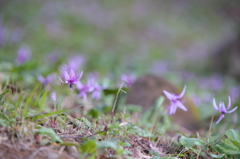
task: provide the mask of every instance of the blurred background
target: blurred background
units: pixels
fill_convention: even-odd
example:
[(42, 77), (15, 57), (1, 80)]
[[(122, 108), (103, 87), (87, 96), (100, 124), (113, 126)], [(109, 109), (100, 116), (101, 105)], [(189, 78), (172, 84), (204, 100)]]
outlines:
[[(90, 71), (98, 70), (105, 73), (109, 71), (119, 71), (120, 68), (132, 70), (140, 74), (149, 71), (156, 71), (161, 72), (165, 71), (166, 67), (175, 68), (183, 68), (184, 70), (199, 71), (206, 73), (213, 71), (224, 71), (236, 75), (234, 66), (228, 69), (229, 60), (237, 60), (229, 56), (235, 52), (234, 58), (239, 54), (240, 34), (239, 24), (240, 14), (240, 0), (214, 0), (210, 1), (206, 0), (196, 1), (184, 0), (180, 1), (176, 0), (163, 1), (155, 0), (148, 1), (140, 0), (134, 0), (112, 1), (106, 0), (100, 1), (96, 0), (66, 1), (61, 0), (57, 1), (33, 1), (27, 0), (19, 1), (15, 0), (11, 1), (0, 0), (0, 57), (1, 61), (13, 61), (19, 48), (24, 45), (28, 46), (33, 54), (32, 59), (40, 63), (45, 62), (51, 57), (46, 56), (51, 54), (53, 59), (68, 57), (71, 54), (82, 54), (86, 59), (86, 69)], [(215, 62), (218, 67), (210, 65)], [(219, 56), (220, 52), (224, 52)], [(217, 54), (214, 59), (214, 54)]]
[[(167, 78), (175, 84), (186, 84), (194, 87), (193, 92), (197, 95), (189, 93), (198, 105), (199, 99), (196, 98), (202, 95), (201, 100), (206, 99), (209, 103), (215, 95), (208, 92), (210, 88), (216, 94), (224, 91), (225, 100), (230, 93), (235, 102), (239, 94), (239, 87), (237, 82), (240, 78), (240, 0), (203, 0), (199, 1), (181, 0), (170, 0), (166, 1), (160, 0), (127, 0), (115, 1), (105, 0), (55, 1), (50, 0), (46, 1), (15, 0), (9, 1), (0, 0), (0, 61), (5, 63), (1, 65), (0, 72), (12, 67), (7, 63), (16, 63), (17, 54), (22, 50), (32, 53), (31, 60), (36, 64), (38, 71), (32, 71), (33, 74), (46, 74), (50, 73), (49, 68), (53, 71), (59, 71), (59, 65), (76, 55), (81, 56), (79, 59), (80, 70), (87, 72), (98, 72), (103, 75), (112, 75), (119, 76), (125, 73), (134, 74), (137, 76), (150, 72)], [(199, 88), (206, 89), (208, 93), (198, 92)]]

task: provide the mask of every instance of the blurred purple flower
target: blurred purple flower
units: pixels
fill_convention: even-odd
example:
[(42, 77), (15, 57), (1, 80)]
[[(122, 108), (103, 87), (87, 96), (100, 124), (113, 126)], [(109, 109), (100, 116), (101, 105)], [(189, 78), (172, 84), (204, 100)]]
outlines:
[(45, 85), (43, 86), (46, 86), (50, 83), (54, 82), (56, 77), (56, 75), (54, 74), (49, 74), (48, 76), (44, 78), (44, 77), (40, 75), (38, 76), (38, 80), (43, 84)]
[(134, 82), (136, 78), (135, 75), (131, 74), (130, 75), (124, 74), (121, 76), (121, 84), (124, 80), (129, 88)]
[(51, 94), (52, 100), (54, 101), (54, 105), (55, 104), (57, 100), (57, 96), (56, 92), (52, 92)]
[(171, 102), (171, 104), (168, 108), (168, 111), (169, 115), (175, 114), (177, 107), (178, 107), (183, 110), (186, 111), (187, 111), (187, 108), (178, 100), (183, 97), (186, 89), (186, 86), (184, 86), (184, 88), (180, 95), (178, 95), (172, 94), (164, 90), (163, 91), (163, 92), (166, 96)]
[(198, 83), (199, 83), (199, 87), (201, 87), (213, 90), (214, 91), (220, 91), (222, 89), (223, 85), (223, 80), (221, 76), (217, 75), (212, 75), (212, 76), (201, 78)]
[(92, 92), (91, 97), (93, 99), (97, 99), (98, 101), (101, 97), (101, 92), (104, 88), (105, 90), (105, 87), (101, 86), (97, 83), (95, 78), (91, 78), (90, 80), (89, 78), (89, 82), (92, 88)]
[(229, 87), (228, 90), (229, 94), (232, 98), (232, 101), (235, 102), (236, 102), (239, 97), (240, 93), (240, 87), (238, 86), (231, 86), (233, 87)]
[(28, 61), (31, 57), (31, 51), (29, 47), (24, 45), (25, 46), (21, 46), (18, 50), (17, 56), (16, 60), (17, 64), (22, 64)]
[(80, 92), (78, 96), (80, 97), (84, 97), (83, 98), (85, 102), (87, 98), (87, 93), (90, 92), (92, 92), (93, 88), (90, 82), (88, 81), (86, 85), (84, 85), (80, 82), (77, 82), (76, 86), (78, 90), (79, 89)]
[(59, 80), (63, 83), (70, 84), (70, 88), (72, 91), (72, 85), (77, 83), (81, 78), (83, 73), (83, 70), (81, 73), (78, 79), (75, 74), (75, 73), (71, 68), (70, 72), (65, 71), (64, 78), (65, 78), (65, 82), (63, 82), (63, 81), (58, 75)]
[(67, 63), (68, 64), (64, 64), (60, 66), (59, 70), (62, 76), (63, 74), (64, 76), (65, 71), (70, 72), (71, 70), (71, 69), (76, 72), (78, 70), (79, 70), (80, 67), (84, 64), (85, 60), (84, 56), (80, 55), (77, 55), (70, 57)]
[(227, 110), (230, 109), (231, 105), (231, 100), (229, 95), (228, 98), (228, 107), (226, 108), (224, 103), (222, 102), (219, 103), (219, 108), (216, 103), (215, 98), (213, 100), (213, 105), (215, 110), (221, 112), (221, 114), (217, 122), (215, 123), (217, 124), (223, 119), (226, 113), (231, 113), (235, 111), (238, 107), (237, 105), (234, 109), (233, 109), (230, 111)]

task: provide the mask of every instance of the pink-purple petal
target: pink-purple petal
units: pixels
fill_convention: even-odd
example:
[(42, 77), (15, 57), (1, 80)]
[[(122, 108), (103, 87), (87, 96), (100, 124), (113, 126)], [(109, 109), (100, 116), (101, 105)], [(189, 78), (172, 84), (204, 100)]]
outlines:
[(238, 107), (237, 105), (235, 108), (230, 111), (225, 112), (227, 113), (231, 113), (235, 111)]
[(64, 76), (66, 81), (70, 80), (70, 77), (67, 71), (65, 71)]
[(171, 100), (175, 99), (175, 95), (172, 94), (164, 90), (163, 91), (163, 92), (169, 100)]
[(76, 79), (75, 72), (74, 73), (73, 69), (71, 69), (70, 74), (70, 79), (75, 80)]
[(219, 111), (219, 109), (216, 103), (215, 98), (213, 100), (213, 105), (215, 110), (218, 111)]
[(187, 108), (179, 101), (177, 101), (176, 104), (176, 106), (185, 111), (187, 111)]
[(215, 123), (217, 124), (224, 118), (224, 114), (221, 114), (217, 122)]
[(179, 99), (183, 97), (185, 93), (186, 89), (186, 85), (185, 85), (182, 92), (180, 92), (182, 93), (178, 95), (177, 98)]
[(77, 81), (79, 81), (81, 79), (83, 72), (84, 71), (82, 71)]
[(227, 110), (230, 109), (231, 105), (231, 99), (229, 95), (228, 98), (228, 105)]

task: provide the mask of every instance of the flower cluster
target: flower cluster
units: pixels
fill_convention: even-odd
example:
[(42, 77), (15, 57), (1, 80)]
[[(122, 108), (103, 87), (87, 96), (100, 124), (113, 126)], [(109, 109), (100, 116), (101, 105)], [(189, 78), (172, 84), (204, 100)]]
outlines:
[[(183, 97), (186, 90), (186, 85), (180, 95), (178, 95), (172, 94), (164, 90), (163, 91), (163, 92), (165, 95), (171, 102), (170, 106), (168, 107), (168, 111), (169, 115), (175, 114), (177, 109), (178, 108), (183, 109), (181, 110), (187, 111), (187, 109), (179, 100)], [(235, 111), (238, 107), (237, 106), (233, 109), (229, 111), (228, 111), (231, 107), (231, 99), (229, 95), (228, 100), (228, 104), (227, 108), (226, 108), (224, 103), (222, 102), (219, 103), (219, 108), (216, 103), (215, 98), (213, 100), (213, 105), (215, 110), (221, 112), (221, 114), (217, 122), (215, 123), (217, 124), (223, 119), (226, 113), (231, 113)]]
[(65, 76), (65, 82), (59, 77), (58, 77), (61, 82), (70, 85), (70, 89), (72, 90), (72, 85), (76, 84), (77, 89), (81, 92), (79, 94), (78, 96), (83, 98), (85, 101), (87, 98), (87, 93), (92, 93), (91, 95), (92, 99), (96, 99), (99, 100), (101, 96), (101, 92), (104, 88), (97, 83), (95, 78), (93, 77), (89, 78), (85, 86), (80, 80), (82, 76), (82, 72), (79, 77), (78, 79), (75, 74), (75, 73), (72, 68), (70, 72), (65, 71), (64, 78)]
[(92, 78), (89, 78), (86, 84), (87, 85), (84, 85), (80, 82), (76, 83), (78, 84), (76, 85), (80, 92), (79, 95), (81, 98), (82, 96), (85, 101), (87, 98), (87, 93), (92, 93), (91, 96), (92, 99), (96, 99), (99, 100), (101, 96), (101, 91), (105, 88), (101, 86), (97, 83), (95, 78), (94, 77), (90, 77)]

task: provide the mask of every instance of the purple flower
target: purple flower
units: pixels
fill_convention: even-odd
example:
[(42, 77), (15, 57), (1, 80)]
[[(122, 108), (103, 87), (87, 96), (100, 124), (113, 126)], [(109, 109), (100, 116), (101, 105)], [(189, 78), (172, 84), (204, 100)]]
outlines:
[(59, 80), (63, 83), (70, 84), (70, 88), (72, 91), (72, 85), (75, 84), (81, 79), (83, 73), (82, 71), (78, 79), (75, 74), (75, 73), (71, 68), (70, 72), (65, 71), (64, 78), (65, 76), (65, 82), (63, 82), (63, 81), (58, 75)]
[(57, 96), (56, 92), (52, 92), (51, 94), (52, 100), (54, 101), (54, 105), (55, 104), (57, 100)]
[(28, 61), (31, 57), (31, 52), (29, 47), (27, 46), (23, 46), (19, 48), (18, 51), (16, 61), (18, 64), (22, 64)]
[(97, 99), (98, 101), (101, 97), (101, 92), (104, 88), (105, 87), (101, 86), (96, 82), (95, 78), (91, 78), (90, 80), (89, 78), (89, 84), (90, 84), (92, 88), (92, 92), (91, 97), (93, 99)]
[(61, 74), (62, 75), (64, 76), (65, 71), (70, 72), (71, 70), (71, 69), (76, 72), (80, 67), (84, 64), (85, 60), (84, 56), (80, 55), (77, 55), (70, 57), (67, 63), (68, 64), (64, 64), (60, 66), (59, 70)]
[(184, 86), (184, 88), (180, 95), (178, 95), (172, 94), (164, 90), (163, 91), (163, 92), (166, 96), (171, 102), (171, 104), (168, 108), (168, 111), (169, 115), (175, 114), (177, 107), (178, 107), (183, 110), (186, 111), (187, 111), (187, 108), (178, 100), (183, 97), (186, 89), (186, 86)]
[(132, 74), (130, 75), (123, 74), (121, 77), (121, 82), (125, 81), (128, 87), (132, 85), (134, 82), (136, 77)]
[(54, 82), (54, 81), (56, 77), (56, 75), (54, 74), (49, 74), (48, 76), (44, 78), (44, 77), (40, 75), (38, 76), (38, 80), (43, 84), (45, 85), (43, 86), (46, 86), (50, 83)]
[(221, 114), (217, 122), (215, 123), (217, 124), (223, 119), (226, 113), (231, 113), (235, 111), (238, 107), (237, 105), (234, 109), (233, 109), (230, 111), (227, 110), (230, 109), (231, 105), (231, 100), (229, 95), (228, 98), (228, 107), (226, 108), (224, 103), (222, 102), (219, 103), (219, 108), (216, 103), (215, 98), (213, 100), (213, 105), (215, 110), (221, 112)]
[(92, 92), (93, 88), (90, 82), (88, 81), (86, 85), (84, 85), (80, 82), (77, 82), (76, 86), (80, 91), (79, 96), (78, 94), (79, 97), (83, 97), (83, 98), (85, 102), (87, 98), (87, 94), (88, 92)]

